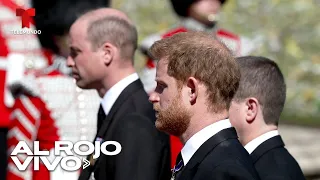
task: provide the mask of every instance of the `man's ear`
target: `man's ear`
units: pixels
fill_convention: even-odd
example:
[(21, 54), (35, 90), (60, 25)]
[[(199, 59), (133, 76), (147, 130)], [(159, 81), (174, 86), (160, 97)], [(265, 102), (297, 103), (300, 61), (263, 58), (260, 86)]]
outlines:
[(116, 49), (115, 46), (111, 45), (113, 44), (108, 43), (104, 43), (101, 50), (102, 50), (102, 55), (104, 64), (108, 66), (109, 65), (110, 65), (112, 61), (115, 54)]
[(252, 123), (256, 118), (259, 110), (259, 102), (256, 98), (250, 97), (251, 98), (247, 98), (245, 103), (246, 107), (246, 119), (248, 123)]
[(193, 77), (189, 77), (187, 81), (188, 93), (189, 100), (191, 104), (194, 104), (196, 101), (198, 96), (199, 90), (199, 84), (198, 80), (197, 80)]
[(259, 102), (256, 98), (250, 97), (251, 98), (247, 98), (245, 102), (246, 108), (246, 120), (248, 123), (252, 123), (255, 119), (258, 113), (259, 109)]

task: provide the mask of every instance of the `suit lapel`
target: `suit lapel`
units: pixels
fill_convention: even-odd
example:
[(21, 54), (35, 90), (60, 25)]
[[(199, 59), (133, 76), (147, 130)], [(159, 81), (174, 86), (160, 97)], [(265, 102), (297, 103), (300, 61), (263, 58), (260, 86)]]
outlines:
[(106, 118), (103, 122), (101, 127), (98, 133), (97, 132), (97, 137), (104, 137), (111, 122), (112, 122), (113, 118), (117, 112), (120, 108), (131, 95), (142, 88), (143, 88), (143, 86), (140, 80), (140, 79), (137, 80), (127, 86), (121, 93), (115, 102)]
[[(130, 96), (142, 88), (143, 88), (143, 86), (140, 80), (140, 78), (127, 86), (121, 93), (118, 98), (115, 102), (105, 120), (104, 120), (100, 129), (96, 136), (95, 141), (99, 138), (104, 138), (109, 127), (115, 115), (120, 108)], [(92, 172), (96, 170), (97, 165), (102, 156), (101, 156), (95, 160), (91, 160), (92, 156), (91, 154), (87, 159), (91, 162), (91, 166), (90, 166), (84, 170), (81, 174), (81, 180), (87, 180), (90, 176)], [(103, 139), (101, 140), (104, 141)]]
[(277, 136), (271, 138), (261, 144), (252, 152), (250, 156), (252, 157), (254, 163), (264, 154), (270, 150), (276, 148), (285, 146), (284, 145), (284, 143), (281, 137), (282, 136), (277, 135)]
[(235, 128), (231, 127), (223, 130), (219, 132), (215, 135), (213, 136), (209, 139), (203, 144), (200, 147), (194, 154), (186, 166), (182, 171), (180, 177), (179, 175), (179, 179), (188, 179), (188, 177), (193, 177), (194, 170), (196, 170), (195, 166), (196, 166), (202, 162), (203, 160), (207, 155), (209, 153), (220, 144), (220, 143), (229, 139), (238, 139)]

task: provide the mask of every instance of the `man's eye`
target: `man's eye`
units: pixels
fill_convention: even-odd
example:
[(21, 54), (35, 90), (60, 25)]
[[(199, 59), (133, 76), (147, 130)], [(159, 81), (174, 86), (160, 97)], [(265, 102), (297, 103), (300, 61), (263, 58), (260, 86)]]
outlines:
[(167, 86), (161, 83), (157, 83), (157, 85), (155, 91), (159, 93), (162, 93), (163, 91)]
[(74, 51), (70, 51), (70, 55), (73, 59), (74, 58), (78, 55), (78, 53)]
[(162, 88), (165, 88), (166, 86), (166, 85), (162, 83), (158, 83), (157, 85)]

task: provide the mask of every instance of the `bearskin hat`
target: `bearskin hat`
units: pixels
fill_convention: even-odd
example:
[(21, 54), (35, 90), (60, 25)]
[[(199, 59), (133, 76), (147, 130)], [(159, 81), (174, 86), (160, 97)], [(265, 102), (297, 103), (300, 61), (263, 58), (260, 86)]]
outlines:
[(36, 14), (34, 18), (35, 26), (37, 30), (41, 30), (41, 34), (37, 34), (42, 47), (43, 47), (52, 51), (55, 53), (59, 53), (59, 50), (53, 39), (54, 36), (60, 36), (66, 34), (69, 30), (71, 26), (79, 16), (88, 11), (98, 8), (109, 7), (110, 3), (109, 0), (58, 0), (52, 1), (36, 0), (32, 0), (31, 4), (36, 10)]
[[(171, 0), (171, 3), (174, 10), (177, 14), (178, 15), (182, 17), (186, 17), (187, 16), (187, 12), (188, 8), (197, 0)], [(227, 0), (220, 0), (222, 6)]]

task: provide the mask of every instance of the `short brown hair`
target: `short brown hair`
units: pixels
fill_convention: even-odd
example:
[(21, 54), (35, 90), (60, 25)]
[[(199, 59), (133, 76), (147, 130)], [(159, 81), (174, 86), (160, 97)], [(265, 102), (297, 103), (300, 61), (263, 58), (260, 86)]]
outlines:
[(282, 73), (277, 64), (273, 61), (267, 58), (258, 56), (246, 56), (237, 58), (237, 62), (239, 65), (241, 74), (241, 78), (239, 88), (234, 98), (235, 101), (239, 102), (244, 100), (245, 98), (254, 97), (259, 101), (259, 103), (262, 107), (263, 116), (266, 124), (271, 124), (278, 125), (279, 119), (281, 114), (284, 107), (286, 96), (286, 86), (284, 78)]
[(113, 16), (107, 16), (96, 20), (90, 23), (87, 30), (88, 38), (92, 45), (93, 49), (100, 47), (104, 43), (108, 41), (120, 49), (122, 58), (124, 58), (133, 60), (134, 58), (135, 51), (137, 48), (137, 43), (138, 37), (136, 27), (125, 20), (121, 18)]
[(232, 99), (238, 87), (240, 79), (240, 72), (236, 62), (229, 49), (212, 35), (204, 32), (198, 32), (190, 31), (176, 34), (170, 37), (161, 40), (154, 43), (150, 50), (150, 56), (156, 60), (165, 59), (168, 63), (168, 75), (174, 77), (178, 83), (185, 83), (190, 76), (194, 77), (203, 83), (207, 87), (208, 105), (213, 112), (219, 112), (229, 108)]

